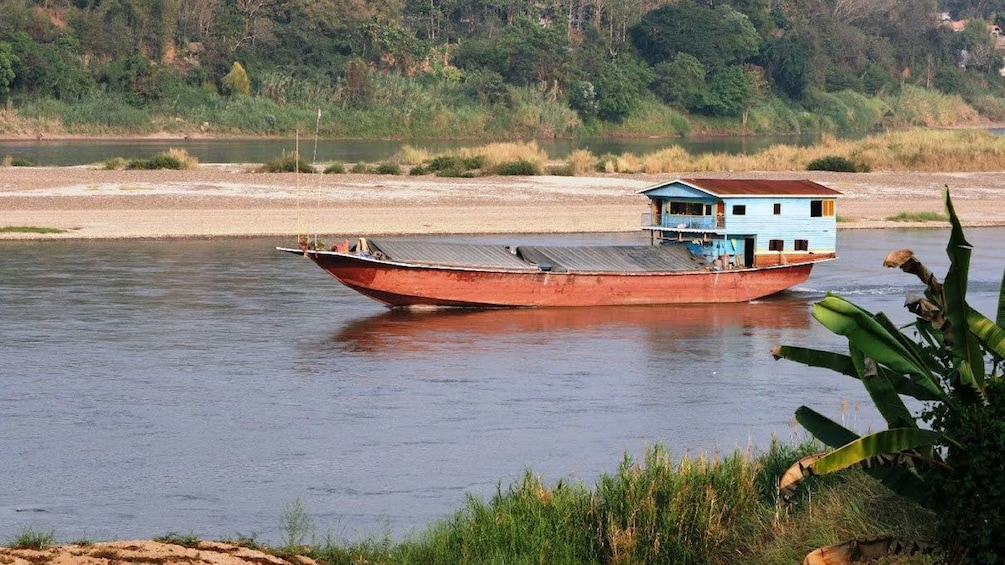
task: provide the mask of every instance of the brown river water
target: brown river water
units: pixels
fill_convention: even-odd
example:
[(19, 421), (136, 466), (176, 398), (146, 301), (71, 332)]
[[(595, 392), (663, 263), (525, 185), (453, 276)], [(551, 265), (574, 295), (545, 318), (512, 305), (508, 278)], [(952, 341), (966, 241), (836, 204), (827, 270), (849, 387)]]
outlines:
[[(398, 539), (460, 509), (467, 493), (486, 498), (518, 479), (528, 468), (550, 482), (570, 478), (592, 486), (601, 473), (613, 473), (625, 453), (638, 457), (658, 441), (678, 455), (763, 447), (772, 439), (803, 436), (791, 423), (794, 409), (805, 403), (861, 431), (881, 424), (855, 380), (771, 358), (772, 345), (787, 344), (840, 350), (844, 344), (810, 317), (810, 306), (829, 289), (904, 323), (911, 319), (902, 306), (905, 291), (921, 291), (917, 281), (880, 265), (887, 251), (909, 246), (937, 273), (945, 273), (947, 230), (840, 231), (839, 260), (818, 266), (807, 283), (775, 297), (749, 304), (663, 308), (603, 308), (406, 313), (391, 311), (337, 284), (308, 261), (273, 250), (290, 242), (267, 239), (119, 241), (0, 242), (0, 545), (28, 527), (55, 533), (59, 541), (148, 538), (176, 531), (211, 539), (255, 534), (260, 540), (280, 542), (283, 508), (299, 498), (321, 534), (349, 540), (387, 533)], [(1005, 258), (1002, 229), (973, 229), (966, 232), (975, 247), (970, 286), (970, 303), (993, 317)], [(587, 235), (506, 238), (507, 243), (581, 243)], [(627, 244), (636, 234), (610, 236)], [(464, 239), (502, 242), (497, 236)]]

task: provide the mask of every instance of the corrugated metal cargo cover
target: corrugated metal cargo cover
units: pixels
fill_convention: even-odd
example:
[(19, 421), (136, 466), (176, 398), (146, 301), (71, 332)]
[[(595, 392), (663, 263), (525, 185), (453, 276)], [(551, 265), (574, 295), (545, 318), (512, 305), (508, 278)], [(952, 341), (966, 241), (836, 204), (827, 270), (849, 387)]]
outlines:
[(526, 246), (518, 247), (515, 255), (506, 246), (497, 245), (445, 243), (420, 240), (377, 240), (369, 239), (370, 250), (382, 252), (388, 260), (400, 262), (453, 267), (481, 267), (524, 270), (537, 269), (539, 265), (549, 265), (554, 272), (682, 272), (702, 269), (706, 264), (703, 259), (695, 257), (682, 246), (582, 246), (578, 247)]
[(628, 272), (678, 272), (700, 270), (706, 265), (705, 261), (692, 255), (685, 247), (676, 245), (665, 245), (661, 246), (599, 246), (569, 247), (523, 246), (518, 248), (517, 253), (529, 261), (540, 264), (549, 263), (554, 271), (578, 272), (583, 271)]
[(433, 265), (463, 267), (484, 267), (518, 269), (536, 269), (535, 265), (529, 264), (510, 252), (505, 246), (497, 245), (446, 243), (419, 240), (391, 239), (367, 239), (371, 250), (381, 250), (387, 259), (400, 262)]

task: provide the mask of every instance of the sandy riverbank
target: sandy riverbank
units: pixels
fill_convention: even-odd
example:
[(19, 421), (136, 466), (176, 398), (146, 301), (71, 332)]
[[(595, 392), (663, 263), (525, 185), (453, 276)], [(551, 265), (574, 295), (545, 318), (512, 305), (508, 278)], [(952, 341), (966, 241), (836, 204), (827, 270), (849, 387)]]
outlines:
[(747, 178), (808, 178), (844, 193), (837, 207), (842, 229), (930, 226), (938, 223), (910, 224), (885, 220), (901, 212), (942, 212), (941, 188), (949, 185), (959, 215), (966, 226), (1005, 226), (1005, 173), (897, 173), (759, 172), (662, 175), (601, 175), (585, 177), (482, 177), (470, 179), (363, 175), (309, 175), (254, 173), (250, 165), (203, 165), (192, 171), (109, 171), (85, 167), (0, 168), (0, 225), (66, 229), (61, 234), (0, 233), (2, 239), (137, 238), (238, 236), (292, 236), (298, 233), (317, 233), (328, 236), (395, 234), (592, 232), (633, 231), (639, 229), (647, 201), (635, 192), (667, 179), (692, 176)]

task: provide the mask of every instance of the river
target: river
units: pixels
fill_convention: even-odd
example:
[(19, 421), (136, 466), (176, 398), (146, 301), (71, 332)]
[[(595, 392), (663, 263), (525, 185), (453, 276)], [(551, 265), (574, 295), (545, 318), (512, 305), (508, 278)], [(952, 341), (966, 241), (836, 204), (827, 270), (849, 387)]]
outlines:
[[(475, 140), (437, 140), (393, 141), (368, 140), (262, 139), (179, 139), (104, 140), (0, 140), (0, 158), (7, 156), (25, 159), (37, 166), (70, 166), (100, 163), (112, 158), (147, 158), (172, 148), (184, 149), (203, 163), (264, 163), (298, 150), (310, 161), (323, 162), (340, 161), (345, 163), (366, 162), (370, 163), (388, 160), (405, 145), (427, 150), (435, 154), (463, 147), (476, 147), (490, 142)], [(552, 158), (560, 160), (576, 149), (588, 149), (595, 155), (631, 153), (640, 155), (657, 151), (676, 144), (694, 153), (752, 153), (776, 144), (807, 146), (820, 141), (820, 134), (801, 135), (778, 136), (612, 139), (540, 140), (537, 144)]]
[[(843, 344), (809, 317), (811, 304), (830, 289), (902, 323), (911, 319), (902, 307), (904, 289), (920, 290), (919, 282), (880, 265), (887, 251), (910, 246), (936, 273), (945, 273), (947, 230), (840, 231), (840, 260), (818, 266), (807, 283), (781, 295), (751, 304), (688, 307), (395, 313), (338, 285), (309, 261), (273, 250), (290, 242), (265, 239), (125, 241), (0, 242), (0, 478), (0, 544), (28, 527), (55, 532), (58, 540), (148, 538), (174, 531), (209, 538), (257, 535), (259, 540), (279, 542), (283, 509), (299, 497), (321, 535), (350, 540), (387, 533), (398, 539), (462, 507), (467, 493), (486, 498), (532, 469), (550, 483), (562, 478), (593, 484), (601, 473), (614, 472), (625, 452), (637, 456), (658, 441), (678, 455), (766, 446), (774, 435), (786, 440), (803, 434), (791, 424), (793, 411), (804, 402), (860, 431), (880, 425), (857, 381), (771, 358), (770, 348), (779, 343), (840, 349)], [(972, 229), (967, 232), (975, 248), (969, 300), (993, 316), (1005, 253), (1003, 229)], [(517, 243), (581, 242), (586, 236), (521, 236)], [(611, 235), (622, 242), (636, 235)]]

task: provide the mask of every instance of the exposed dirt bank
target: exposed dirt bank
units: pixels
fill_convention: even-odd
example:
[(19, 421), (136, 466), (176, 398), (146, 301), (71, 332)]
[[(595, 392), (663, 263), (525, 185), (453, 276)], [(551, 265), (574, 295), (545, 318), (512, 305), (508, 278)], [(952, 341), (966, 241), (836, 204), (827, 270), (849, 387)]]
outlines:
[(124, 541), (62, 546), (39, 550), (0, 548), (0, 563), (7, 565), (107, 565), (127, 563), (171, 564), (180, 563), (187, 565), (315, 565), (314, 560), (304, 557), (296, 557), (289, 561), (257, 550), (216, 542), (199, 542), (195, 548), (145, 540), (141, 541)]
[(192, 171), (110, 171), (84, 167), (0, 168), (0, 226), (31, 226), (67, 230), (59, 234), (0, 233), (2, 239), (137, 238), (290, 235), (304, 233), (340, 236), (391, 234), (595, 232), (637, 231), (648, 206), (637, 191), (668, 179), (693, 176), (745, 178), (809, 178), (844, 193), (838, 204), (839, 228), (919, 227), (943, 224), (892, 222), (886, 219), (901, 212), (943, 212), (941, 189), (949, 185), (958, 214), (966, 226), (1005, 226), (1005, 173), (906, 173), (750, 172), (730, 174), (628, 175), (601, 175), (585, 177), (482, 177), (470, 179), (440, 178), (432, 176), (312, 175), (253, 173), (251, 165), (204, 165)]

